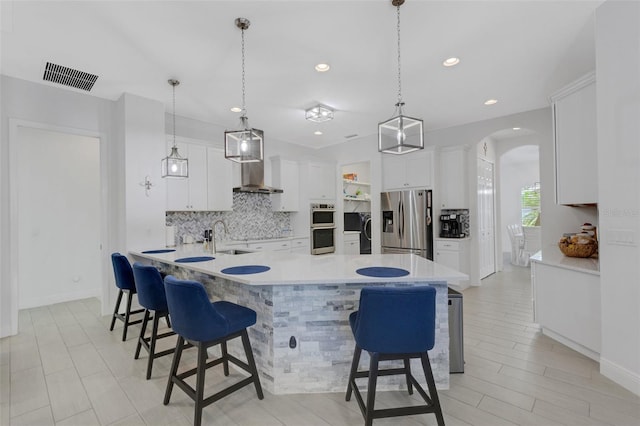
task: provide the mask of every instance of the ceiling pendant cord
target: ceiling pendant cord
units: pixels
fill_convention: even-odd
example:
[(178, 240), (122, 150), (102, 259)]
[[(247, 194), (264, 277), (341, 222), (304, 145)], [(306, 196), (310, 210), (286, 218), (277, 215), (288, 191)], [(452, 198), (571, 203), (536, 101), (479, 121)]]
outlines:
[(176, 145), (176, 95), (175, 93), (176, 89), (175, 89), (179, 82), (178, 80), (170, 80), (170, 84), (172, 85), (173, 89), (173, 115), (172, 119), (173, 123), (173, 146), (175, 149)]
[(248, 127), (247, 123), (246, 112), (245, 93), (246, 95), (245, 86), (245, 36), (244, 38), (246, 26), (245, 28), (244, 24), (241, 28), (241, 64), (242, 72), (241, 76), (242, 82), (242, 110), (241, 117), (242, 125), (246, 128)]
[(401, 1), (396, 5), (397, 13), (397, 61), (398, 83), (398, 101), (396, 106), (401, 110), (401, 109), (404, 104), (402, 100), (401, 83), (401, 40), (400, 33), (401, 35), (400, 28), (400, 9)]

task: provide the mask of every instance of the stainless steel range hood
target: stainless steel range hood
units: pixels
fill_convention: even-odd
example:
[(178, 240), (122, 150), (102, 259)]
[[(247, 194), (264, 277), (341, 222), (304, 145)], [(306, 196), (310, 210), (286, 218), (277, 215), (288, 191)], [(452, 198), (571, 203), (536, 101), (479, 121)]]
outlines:
[(241, 163), (241, 176), (242, 174), (241, 186), (233, 188), (233, 192), (258, 193), (270, 194), (273, 193), (283, 193), (283, 189), (274, 188), (264, 185), (264, 161), (257, 162)]

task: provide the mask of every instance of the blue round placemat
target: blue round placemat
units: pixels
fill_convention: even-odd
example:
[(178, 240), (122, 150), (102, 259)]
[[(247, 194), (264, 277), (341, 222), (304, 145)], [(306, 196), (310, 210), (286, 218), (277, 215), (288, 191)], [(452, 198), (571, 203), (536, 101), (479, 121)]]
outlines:
[(361, 268), (355, 271), (359, 274), (372, 277), (400, 277), (404, 276), (409, 275), (409, 271), (400, 268), (386, 267), (367, 267), (365, 268)]
[(201, 262), (206, 261), (213, 260), (216, 258), (209, 256), (196, 256), (194, 257), (188, 257), (176, 259), (175, 262), (182, 263), (186, 263)]
[(149, 250), (141, 252), (144, 254), (158, 254), (165, 253), (174, 252), (177, 250), (173, 249), (159, 249), (155, 250)]
[(235, 274), (239, 275), (261, 273), (270, 270), (270, 267), (262, 265), (245, 265), (241, 266), (238, 266), (226, 268), (221, 270), (222, 273), (229, 274)]

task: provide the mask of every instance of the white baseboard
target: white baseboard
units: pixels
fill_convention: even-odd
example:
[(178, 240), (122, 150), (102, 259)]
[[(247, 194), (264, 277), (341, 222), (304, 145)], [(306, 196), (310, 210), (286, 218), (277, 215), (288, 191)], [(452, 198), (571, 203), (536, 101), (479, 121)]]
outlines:
[(570, 348), (596, 361), (600, 362), (600, 354), (592, 350), (561, 335), (543, 326), (542, 329), (542, 333)]
[(600, 360), (600, 373), (640, 397), (640, 374), (631, 371), (621, 366), (606, 359), (602, 358)]
[(97, 287), (95, 288), (85, 289), (81, 291), (77, 291), (53, 294), (42, 297), (31, 298), (27, 300), (20, 300), (20, 304), (19, 309), (26, 309), (71, 301), (81, 299), (96, 297), (101, 298), (101, 288)]

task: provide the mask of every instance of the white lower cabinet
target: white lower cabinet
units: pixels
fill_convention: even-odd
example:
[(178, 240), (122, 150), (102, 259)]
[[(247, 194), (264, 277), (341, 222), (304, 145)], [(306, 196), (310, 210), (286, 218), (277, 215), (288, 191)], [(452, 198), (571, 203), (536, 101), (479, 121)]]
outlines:
[(310, 254), (310, 240), (306, 236), (301, 238), (295, 238), (291, 240), (291, 247), (290, 249), (292, 253)]
[(301, 237), (295, 238), (273, 240), (257, 241), (255, 242), (247, 243), (246, 247), (251, 250), (258, 251), (287, 251), (297, 253), (309, 254), (310, 252), (309, 237)]
[(601, 345), (600, 277), (598, 275), (532, 261), (531, 268), (535, 322), (540, 325), (544, 334), (595, 360), (599, 360)]
[[(449, 239), (435, 239), (435, 262), (451, 268), (462, 273), (469, 274), (469, 239), (463, 239), (457, 240)], [(468, 279), (464, 281), (451, 282), (452, 284), (461, 285), (468, 283)]]
[(360, 232), (345, 232), (343, 235), (343, 254), (348, 255), (360, 255)]
[(248, 243), (248, 248), (252, 250), (261, 251), (286, 251), (290, 250), (291, 245), (289, 240), (280, 240), (278, 241), (270, 241), (262, 242)]

